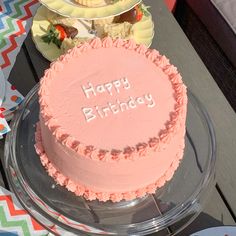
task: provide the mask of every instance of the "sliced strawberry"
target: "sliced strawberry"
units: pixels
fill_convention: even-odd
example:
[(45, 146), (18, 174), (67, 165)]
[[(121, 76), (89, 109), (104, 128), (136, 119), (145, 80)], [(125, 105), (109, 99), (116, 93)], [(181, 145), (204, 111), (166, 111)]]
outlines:
[(64, 28), (66, 34), (68, 38), (73, 38), (71, 39), (75, 38), (78, 33), (78, 29), (74, 27), (70, 26), (62, 25)]
[(141, 6), (140, 5), (136, 5), (135, 7), (136, 15), (136, 21), (140, 21), (141, 20), (143, 16), (143, 12)]
[(59, 36), (59, 40), (63, 41), (67, 36), (67, 35), (63, 26), (58, 24), (59, 25), (55, 25), (55, 29), (58, 31), (59, 35), (57, 36)]
[(150, 14), (147, 9), (149, 8), (147, 7), (142, 4), (138, 5), (137, 5), (133, 8), (127, 12), (124, 13), (120, 15), (119, 22), (124, 22), (126, 21), (132, 24), (133, 24), (141, 20), (142, 20), (143, 15), (147, 16), (151, 15)]
[(66, 38), (73, 38), (78, 34), (78, 30), (76, 28), (67, 26), (60, 24), (56, 24), (58, 25), (52, 25), (50, 26), (48, 31), (47, 34), (42, 36), (42, 40), (46, 43), (51, 44), (49, 43), (53, 43), (59, 47), (57, 48), (60, 48), (63, 40)]

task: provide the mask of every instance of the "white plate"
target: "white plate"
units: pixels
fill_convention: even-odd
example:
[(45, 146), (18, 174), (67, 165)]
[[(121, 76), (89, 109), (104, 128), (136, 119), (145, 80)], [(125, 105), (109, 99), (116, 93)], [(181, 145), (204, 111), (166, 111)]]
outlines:
[(0, 68), (0, 106), (1, 106), (4, 99), (5, 95), (6, 81), (2, 71), (1, 70)]
[(74, 0), (40, 0), (40, 2), (50, 10), (59, 14), (60, 15), (68, 17), (83, 19), (96, 19), (119, 15), (133, 8), (133, 7), (141, 2), (141, 0), (132, 0), (118, 1), (112, 4), (111, 4), (104, 6), (92, 8), (83, 6), (77, 3), (76, 4)]
[(232, 226), (222, 226), (220, 227), (215, 227), (206, 229), (195, 233), (190, 236), (236, 236), (236, 227)]

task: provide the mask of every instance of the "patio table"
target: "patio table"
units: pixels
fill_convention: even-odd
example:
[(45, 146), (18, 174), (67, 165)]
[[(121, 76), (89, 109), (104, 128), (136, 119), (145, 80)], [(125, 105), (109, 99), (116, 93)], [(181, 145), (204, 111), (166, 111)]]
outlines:
[[(150, 10), (152, 14), (155, 25), (155, 36), (153, 40), (152, 48), (157, 48), (160, 52), (168, 57), (173, 64), (177, 66), (187, 87), (194, 93), (206, 108), (210, 116), (214, 126), (216, 135), (217, 147), (216, 182), (215, 186), (210, 198), (203, 211), (180, 235), (189, 235), (189, 234), (205, 228), (224, 225), (236, 225), (236, 163), (236, 118), (235, 113), (200, 59), (173, 16), (167, 9), (162, 0), (145, 0), (146, 5), (151, 6)], [(13, 83), (22, 94), (26, 95), (31, 89), (41, 78), (45, 69), (49, 67), (49, 62), (39, 53), (35, 47), (30, 34), (29, 34), (22, 47), (12, 71), (9, 77), (9, 81)], [(2, 178), (0, 174), (0, 186), (7, 186), (6, 180), (2, 172)], [(4, 141), (0, 141), (0, 157), (3, 158), (3, 153)], [(163, 235), (168, 235), (168, 230), (160, 234)], [(154, 235), (161, 235), (156, 232)]]

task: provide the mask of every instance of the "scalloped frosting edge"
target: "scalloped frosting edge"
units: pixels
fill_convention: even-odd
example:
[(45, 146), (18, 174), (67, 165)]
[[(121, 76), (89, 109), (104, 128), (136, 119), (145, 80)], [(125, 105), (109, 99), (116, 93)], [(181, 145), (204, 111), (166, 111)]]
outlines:
[[(138, 45), (132, 40), (112, 39), (108, 37), (103, 39), (95, 38), (90, 41), (79, 45), (69, 50), (67, 54), (60, 56), (55, 62), (51, 63), (50, 68), (46, 70), (44, 76), (40, 82), (39, 99), (41, 115), (46, 125), (59, 142), (78, 153), (79, 155), (99, 161), (117, 161), (122, 159), (135, 160), (135, 159), (145, 155), (148, 151), (159, 151), (164, 146), (169, 143), (174, 134), (178, 131), (185, 118), (187, 99), (187, 91), (186, 86), (182, 83), (182, 78), (176, 67), (170, 64), (168, 59), (164, 56), (161, 56), (157, 50), (153, 49), (149, 49), (144, 45)], [(135, 146), (131, 147), (127, 146), (122, 150), (105, 150), (97, 148), (91, 145), (87, 145), (82, 143), (71, 136), (57, 122), (53, 117), (52, 113), (47, 104), (47, 101), (49, 97), (48, 87), (51, 83), (55, 74), (62, 71), (65, 64), (69, 62), (73, 58), (79, 57), (83, 53), (89, 50), (101, 48), (101, 47), (108, 48), (112, 47), (123, 48), (127, 50), (133, 50), (144, 56), (161, 69), (168, 77), (172, 85), (176, 102), (174, 109), (170, 114), (170, 118), (166, 123), (162, 130), (158, 133), (156, 137), (151, 137), (147, 142), (139, 143)]]
[(54, 179), (57, 184), (64, 187), (69, 191), (73, 192), (77, 196), (83, 197), (87, 200), (91, 201), (96, 199), (104, 202), (108, 201), (117, 202), (124, 200), (129, 201), (137, 198), (141, 198), (148, 194), (154, 194), (156, 191), (158, 189), (165, 185), (165, 183), (171, 180), (182, 159), (183, 155), (184, 145), (183, 146), (176, 155), (176, 156), (169, 168), (164, 174), (163, 176), (153, 183), (148, 185), (145, 187), (137, 189), (133, 191), (121, 192), (96, 192), (85, 186), (81, 184), (76, 183), (72, 180), (61, 173), (56, 168), (50, 161), (44, 149), (42, 142), (41, 131), (40, 125), (38, 122), (36, 126), (35, 139), (36, 143), (35, 144), (35, 148), (36, 152), (39, 156), (41, 162), (43, 166), (46, 170), (49, 175)]

